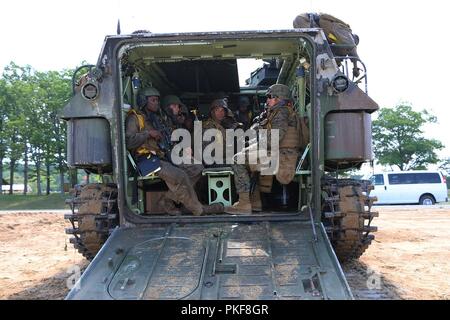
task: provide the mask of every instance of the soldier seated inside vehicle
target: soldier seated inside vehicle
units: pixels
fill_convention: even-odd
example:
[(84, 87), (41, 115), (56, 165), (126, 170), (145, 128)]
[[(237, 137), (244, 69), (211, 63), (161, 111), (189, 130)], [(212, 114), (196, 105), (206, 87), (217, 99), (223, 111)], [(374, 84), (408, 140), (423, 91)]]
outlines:
[[(226, 148), (228, 143), (234, 146), (234, 141), (226, 141), (226, 130), (230, 129), (234, 130), (243, 127), (242, 123), (237, 122), (232, 111), (228, 107), (228, 103), (226, 99), (216, 99), (210, 104), (209, 116), (207, 120), (202, 122), (203, 132), (212, 129), (216, 129), (216, 134), (215, 141), (219, 146), (217, 148), (222, 150), (221, 164), (213, 164), (209, 166), (223, 166), (223, 163), (227, 162), (225, 158), (227, 154)], [(252, 212), (252, 209), (249, 198), (250, 186), (250, 180), (243, 164), (235, 164), (228, 161), (228, 165), (233, 172), (234, 182), (236, 191), (239, 195), (240, 206), (240, 210), (224, 210), (228, 213), (243, 214), (248, 214)], [(208, 145), (208, 141), (204, 141), (203, 150)], [(212, 154), (212, 158), (216, 155)]]

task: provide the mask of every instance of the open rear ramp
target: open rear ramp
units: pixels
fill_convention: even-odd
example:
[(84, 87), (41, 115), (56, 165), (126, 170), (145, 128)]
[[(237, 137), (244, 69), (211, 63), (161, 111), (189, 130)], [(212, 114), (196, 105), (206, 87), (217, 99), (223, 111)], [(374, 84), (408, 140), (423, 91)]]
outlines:
[(118, 228), (113, 233), (79, 280), (66, 299), (250, 299), (254, 300), (267, 299), (353, 299), (352, 295), (338, 262), (321, 224), (316, 225), (316, 237), (310, 221), (286, 221), (282, 222), (224, 223), (171, 224), (164, 227)]

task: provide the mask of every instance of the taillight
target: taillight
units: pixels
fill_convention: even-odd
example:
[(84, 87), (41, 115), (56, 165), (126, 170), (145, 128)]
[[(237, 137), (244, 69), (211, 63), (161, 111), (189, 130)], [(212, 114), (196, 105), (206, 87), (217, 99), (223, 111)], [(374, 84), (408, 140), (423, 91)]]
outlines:
[(446, 177), (441, 171), (441, 174), (443, 178), (443, 183), (446, 184)]

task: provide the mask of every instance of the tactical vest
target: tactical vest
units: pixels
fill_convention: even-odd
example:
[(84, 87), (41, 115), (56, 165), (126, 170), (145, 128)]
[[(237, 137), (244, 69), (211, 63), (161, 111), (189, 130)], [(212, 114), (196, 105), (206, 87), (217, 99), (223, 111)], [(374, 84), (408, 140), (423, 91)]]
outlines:
[[(161, 156), (161, 152), (157, 146), (151, 149), (147, 146), (143, 145), (136, 149), (136, 154), (142, 156), (146, 156), (150, 154), (151, 153), (155, 153), (155, 151), (158, 156)], [(137, 117), (138, 122), (139, 132), (141, 132), (145, 127), (145, 118), (143, 114), (139, 112), (138, 113), (135, 109), (131, 108), (128, 112), (128, 115), (132, 114)]]
[[(288, 126), (285, 134), (281, 140), (279, 145), (280, 153), (278, 170), (276, 174), (276, 178), (281, 184), (286, 185), (292, 181), (296, 172), (296, 166), (300, 149), (305, 147), (309, 138), (309, 133), (303, 119), (295, 112), (291, 106), (287, 106), (289, 113), (289, 119), (295, 119), (294, 123), (295, 126)], [(261, 181), (261, 186), (262, 192), (270, 192), (273, 180), (268, 177)], [(272, 122), (274, 118), (280, 111), (280, 109), (276, 109), (273, 113), (269, 114), (268, 121), (266, 126), (267, 130), (272, 128)]]
[[(298, 116), (294, 110), (290, 107), (286, 106), (289, 111), (289, 117), (295, 117), (296, 121), (295, 126), (288, 126), (286, 133), (282, 139), (279, 144), (279, 149), (299, 149), (301, 144), (300, 141), (300, 134)], [(277, 109), (269, 115), (268, 120), (266, 127), (268, 130), (272, 129), (272, 121), (275, 116), (280, 112), (280, 109)]]

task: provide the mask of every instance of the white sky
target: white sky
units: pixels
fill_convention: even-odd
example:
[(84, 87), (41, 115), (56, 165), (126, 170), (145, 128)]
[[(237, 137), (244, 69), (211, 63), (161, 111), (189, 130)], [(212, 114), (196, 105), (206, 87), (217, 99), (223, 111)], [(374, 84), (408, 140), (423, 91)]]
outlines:
[(416, 110), (426, 109), (438, 117), (439, 123), (426, 128), (426, 137), (440, 139), (447, 147), (439, 156), (450, 157), (449, 108), (446, 92), (450, 90), (447, 77), (450, 73), (450, 65), (448, 61), (448, 15), (446, 1), (438, 0), (419, 1), (387, 0), (368, 1), (348, 0), (239, 0), (203, 1), (132, 0), (90, 1), (86, 0), (58, 1), (43, 0), (35, 1), (16, 0), (2, 2), (0, 6), (0, 32), (2, 43), (0, 50), (0, 70), (12, 60), (20, 65), (29, 64), (39, 70), (57, 70), (74, 67), (84, 60), (95, 64), (105, 36), (116, 33), (117, 17), (121, 19), (122, 35), (138, 29), (147, 29), (154, 33), (169, 32), (276, 29), (290, 29), (296, 15), (303, 12), (327, 12), (349, 23), (354, 31), (360, 38), (358, 53), (368, 69), (369, 95), (383, 107), (393, 106), (400, 101), (410, 101)]

